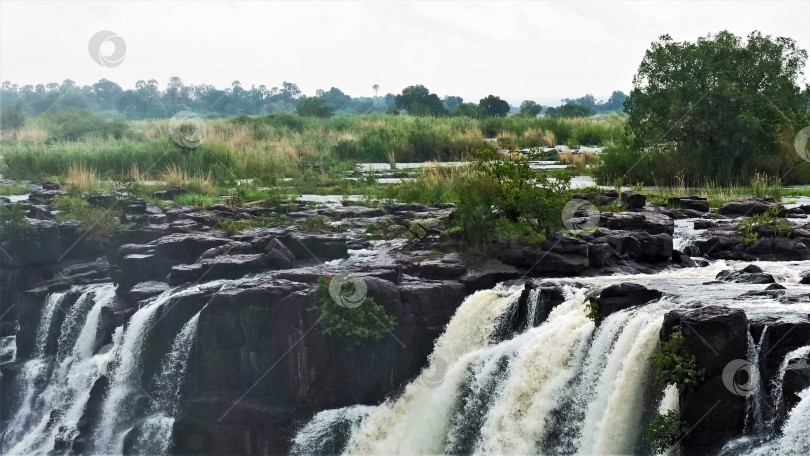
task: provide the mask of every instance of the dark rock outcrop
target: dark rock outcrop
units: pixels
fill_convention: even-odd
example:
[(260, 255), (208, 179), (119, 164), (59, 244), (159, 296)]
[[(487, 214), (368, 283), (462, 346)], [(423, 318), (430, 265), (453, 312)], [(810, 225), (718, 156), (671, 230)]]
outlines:
[(742, 200), (729, 202), (722, 205), (718, 208), (718, 213), (724, 216), (733, 217), (738, 217), (758, 215), (764, 214), (773, 208), (777, 208), (781, 211), (784, 211), (784, 206), (772, 198), (747, 198)]
[(668, 203), (670, 206), (684, 209), (689, 209), (704, 213), (710, 211), (710, 206), (707, 198), (695, 196), (689, 196), (685, 197), (672, 197), (668, 199)]
[(746, 412), (746, 397), (725, 384), (734, 381), (734, 371), (729, 374), (727, 366), (733, 366), (746, 359), (747, 335), (747, 319), (743, 310), (716, 306), (708, 306), (692, 310), (673, 310), (666, 315), (661, 332), (661, 341), (668, 341), (674, 328), (678, 327), (684, 339), (684, 349), (695, 356), (697, 368), (704, 370), (704, 380), (694, 387), (685, 389), (680, 394), (680, 409), (682, 419), (689, 423), (690, 429), (682, 441), (684, 454), (713, 455), (727, 442), (742, 435)]
[(763, 273), (762, 269), (755, 265), (749, 265), (740, 271), (730, 270), (724, 270), (717, 274), (716, 279), (721, 281), (739, 283), (762, 284), (770, 284), (776, 282), (773, 276), (767, 273)]
[(645, 304), (660, 299), (664, 294), (657, 290), (649, 289), (641, 285), (633, 283), (626, 282), (619, 284), (610, 286), (603, 289), (598, 299), (598, 303), (601, 316), (606, 317), (616, 312), (632, 307)]

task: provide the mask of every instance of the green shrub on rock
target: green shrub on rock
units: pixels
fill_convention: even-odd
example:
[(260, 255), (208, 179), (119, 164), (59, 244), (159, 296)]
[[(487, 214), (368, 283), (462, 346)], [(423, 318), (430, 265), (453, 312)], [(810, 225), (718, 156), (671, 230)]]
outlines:
[(653, 451), (657, 454), (665, 453), (670, 447), (678, 442), (688, 430), (687, 422), (681, 420), (680, 413), (676, 410), (671, 410), (664, 414), (659, 414), (652, 419), (646, 431), (645, 439), (650, 443)]
[(660, 348), (654, 356), (654, 360), (658, 368), (656, 376), (655, 383), (660, 385), (675, 384), (681, 387), (688, 387), (695, 386), (703, 380), (705, 373), (705, 369), (698, 369), (696, 362), (695, 356), (687, 352), (684, 347), (684, 339), (678, 327), (675, 328), (668, 342), (661, 344)]
[(28, 221), (24, 210), (18, 202), (9, 208), (0, 206), (0, 240), (5, 241), (27, 244), (39, 242), (39, 237), (37, 231)]
[[(359, 305), (354, 302), (348, 301), (350, 305), (336, 302), (330, 292), (330, 286), (331, 280), (320, 276), (313, 302), (307, 309), (317, 314), (323, 334), (336, 336), (343, 341), (350, 347), (359, 346), (366, 342), (380, 340), (397, 326), (395, 318), (387, 313), (385, 309), (372, 298), (361, 296)], [(358, 294), (356, 282), (350, 279), (342, 282), (339, 291), (339, 298), (346, 298), (350, 300)]]

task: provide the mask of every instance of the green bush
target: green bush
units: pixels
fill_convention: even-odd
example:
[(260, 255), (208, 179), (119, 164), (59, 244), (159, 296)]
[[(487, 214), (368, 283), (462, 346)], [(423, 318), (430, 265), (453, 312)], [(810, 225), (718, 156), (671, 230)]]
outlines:
[(758, 230), (767, 227), (773, 229), (778, 237), (789, 237), (793, 228), (792, 224), (786, 219), (780, 216), (780, 207), (774, 206), (767, 212), (762, 214), (744, 218), (736, 227), (736, 232), (743, 237), (745, 244), (749, 245), (755, 242), (758, 238)]
[(79, 221), (85, 230), (90, 231), (90, 238), (103, 243), (110, 242), (110, 235), (121, 227), (121, 225), (118, 215), (120, 212), (120, 207), (103, 208), (90, 206), (83, 198), (72, 196), (64, 196), (55, 198), (55, 205), (64, 213), (57, 215), (57, 220), (72, 220)]
[(681, 387), (692, 387), (697, 385), (703, 380), (705, 373), (705, 369), (698, 369), (696, 363), (695, 356), (687, 352), (683, 346), (684, 340), (679, 328), (675, 327), (669, 341), (660, 345), (659, 349), (653, 357), (658, 369), (656, 374), (655, 383), (659, 385), (675, 384)]
[(7, 107), (0, 109), (0, 130), (5, 131), (18, 129), (25, 125), (26, 117), (21, 105), (17, 105), (12, 107)]
[(682, 420), (678, 411), (674, 410), (670, 410), (665, 414), (659, 414), (653, 418), (646, 430), (645, 440), (650, 443), (652, 449), (656, 454), (660, 454), (664, 453), (681, 439), (688, 430), (688, 426), (686, 422)]
[(39, 241), (39, 236), (35, 228), (31, 226), (26, 217), (26, 212), (18, 202), (9, 208), (4, 206), (0, 206), (0, 240), (18, 243), (29, 244), (35, 243)]
[[(381, 339), (396, 327), (396, 319), (387, 313), (385, 309), (372, 298), (366, 297), (358, 307), (350, 308), (336, 303), (329, 292), (330, 282), (326, 277), (320, 277), (318, 281), (318, 287), (314, 296), (313, 303), (307, 308), (318, 316), (323, 334), (337, 336), (350, 347), (358, 346), (368, 341), (376, 341)], [(353, 295), (356, 291), (352, 281), (348, 280), (342, 284), (340, 292), (347, 297)]]
[(564, 173), (557, 173), (550, 179), (543, 171), (532, 169), (526, 160), (515, 161), (505, 160), (490, 152), (482, 152), (476, 163), (476, 171), (467, 176), (457, 185), (460, 198), (450, 226), (462, 229), (464, 246), (485, 254), (491, 252), (496, 240), (507, 241), (515, 237), (523, 237), (532, 242), (541, 242), (549, 235), (562, 227), (562, 210), (571, 197), (570, 186), (570, 176)]

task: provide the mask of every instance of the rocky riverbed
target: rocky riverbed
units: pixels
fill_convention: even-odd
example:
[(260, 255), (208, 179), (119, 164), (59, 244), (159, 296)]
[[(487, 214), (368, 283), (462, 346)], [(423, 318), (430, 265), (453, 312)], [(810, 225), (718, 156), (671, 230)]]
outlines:
[[(678, 292), (655, 284), (656, 273), (695, 267), (693, 287), (705, 281), (713, 294), (724, 284), (740, 284), (738, 295), (787, 305), (808, 303), (806, 295), (769, 285), (780, 280), (756, 267), (726, 272), (704, 269), (720, 260), (791, 262), (810, 259), (809, 206), (786, 209), (776, 201), (761, 199), (729, 203), (713, 214), (704, 198), (670, 200), (669, 208), (650, 205), (643, 194), (602, 192), (599, 203), (621, 202), (623, 212), (598, 214), (598, 229), (552, 236), (540, 245), (502, 244), (493, 259), (472, 259), (456, 251), (442, 221), (453, 216), (453, 205), (394, 204), (369, 207), (353, 204), (327, 207), (302, 201), (284, 214), (262, 206), (236, 208), (218, 204), (207, 209), (171, 206), (162, 209), (125, 193), (90, 196), (89, 204), (117, 211), (124, 227), (105, 240), (88, 234), (74, 221), (57, 221), (58, 211), (51, 201), (62, 192), (57, 184), (43, 183), (21, 205), (42, 240), (35, 245), (0, 242), (0, 336), (4, 342), (2, 373), (3, 406), (0, 416), (5, 429), (18, 425), (21, 437), (36, 426), (17, 417), (26, 398), (18, 386), (35, 360), (60, 359), (65, 340), (65, 323), (83, 304), (87, 290), (111, 285), (111, 293), (99, 310), (87, 356), (97, 357), (126, 344), (135, 320), (149, 317), (143, 332), (139, 376), (133, 384), (158, 376), (162, 360), (191, 319), (195, 322), (169, 431), (174, 453), (274, 454), (287, 452), (296, 429), (320, 411), (361, 404), (377, 404), (401, 391), (426, 366), (437, 339), (466, 297), (502, 282), (520, 280), (539, 286), (535, 278), (578, 277), (628, 282), (600, 292), (604, 317)], [(747, 398), (738, 396), (707, 412), (706, 404), (722, 387), (722, 367), (733, 359), (746, 358), (749, 337), (775, 347), (762, 357), (763, 377), (776, 375), (786, 353), (810, 343), (808, 316), (748, 315), (724, 297), (718, 305), (695, 306), (694, 299), (666, 313), (660, 336), (665, 341), (674, 326), (685, 327), (686, 347), (695, 354), (708, 379), (698, 388), (681, 394), (681, 414), (696, 426), (684, 444), (698, 453), (717, 451), (717, 444), (744, 435)], [(352, 349), (321, 333), (316, 316), (308, 309), (320, 278), (342, 274), (363, 279), (368, 292), (398, 323), (384, 339)], [(54, 440), (30, 448), (54, 447), (81, 453), (104, 452), (97, 437), (105, 422), (102, 415), (117, 384), (116, 374), (95, 374), (72, 422), (63, 417), (66, 411), (48, 410), (40, 434), (53, 431)], [(117, 449), (138, 453), (139, 435), (146, 435), (144, 420), (157, 388), (144, 382), (143, 388), (128, 388), (126, 398), (134, 410)], [(754, 243), (746, 243), (734, 228), (742, 216), (762, 213), (776, 206), (795, 227), (787, 238), (763, 228)], [(251, 228), (230, 236), (217, 227), (221, 220), (249, 220), (283, 217), (293, 223), (270, 228)], [(810, 385), (810, 371), (799, 369), (785, 377), (783, 415), (796, 401), (795, 393)], [(530, 307), (524, 296), (513, 321), (514, 328), (538, 326), (546, 318)], [(677, 227), (686, 222), (694, 239), (686, 253), (674, 248)], [(723, 348), (711, 354), (699, 339), (709, 332)], [(315, 216), (329, 223), (321, 229), (301, 229), (301, 222)], [(546, 281), (541, 285), (562, 303), (561, 285)], [(57, 306), (43, 335), (43, 317), (58, 294)], [(6, 432), (1, 449), (7, 451), (21, 442)], [(711, 421), (696, 423), (705, 413), (713, 413)], [(0, 206), (13, 203), (0, 197)], [(585, 220), (594, 214), (578, 213)]]

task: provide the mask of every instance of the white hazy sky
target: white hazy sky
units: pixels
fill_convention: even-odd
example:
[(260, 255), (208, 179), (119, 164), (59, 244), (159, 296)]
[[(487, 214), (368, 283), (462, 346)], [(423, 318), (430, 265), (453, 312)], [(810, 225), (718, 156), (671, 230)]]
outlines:
[[(196, 1), (162, 2), (153, 1), (49, 2), (1, 0), (0, 5), (0, 79), (20, 84), (58, 82), (68, 78), (84, 85), (106, 77), (129, 89), (140, 79), (157, 79), (163, 89), (170, 76), (180, 76), (186, 84), (210, 83), (222, 89), (238, 79), (245, 88), (254, 85), (280, 86), (283, 80), (297, 83), (306, 95), (334, 86), (353, 96), (373, 95), (372, 84), (380, 84), (380, 93), (397, 93), (406, 85), (421, 83), (440, 95), (459, 95), (471, 102), (492, 93), (515, 102), (531, 98), (546, 103), (590, 93), (602, 98), (615, 90), (629, 91), (633, 74), (650, 43), (666, 32), (676, 40), (691, 40), (725, 29), (744, 36), (753, 30), (794, 39), (803, 49), (810, 49), (810, 1), (562, 1), (486, 2), (384, 1), (366, 2)], [(93, 62), (88, 51), (89, 38), (100, 30), (111, 30), (123, 38), (128, 48), (124, 62), (111, 69)]]

